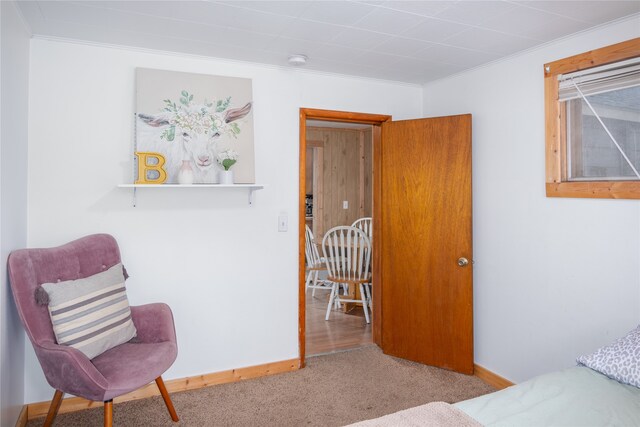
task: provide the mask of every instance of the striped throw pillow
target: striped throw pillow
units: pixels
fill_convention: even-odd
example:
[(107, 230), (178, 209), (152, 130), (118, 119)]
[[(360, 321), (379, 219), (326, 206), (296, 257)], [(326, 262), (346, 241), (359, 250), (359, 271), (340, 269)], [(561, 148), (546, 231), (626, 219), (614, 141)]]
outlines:
[(74, 347), (91, 359), (114, 347), (130, 340), (136, 336), (136, 330), (131, 317), (131, 313), (126, 293), (123, 266), (119, 263), (105, 271), (83, 279), (54, 283), (46, 283), (41, 286), (49, 297), (48, 308), (56, 338), (58, 344)]

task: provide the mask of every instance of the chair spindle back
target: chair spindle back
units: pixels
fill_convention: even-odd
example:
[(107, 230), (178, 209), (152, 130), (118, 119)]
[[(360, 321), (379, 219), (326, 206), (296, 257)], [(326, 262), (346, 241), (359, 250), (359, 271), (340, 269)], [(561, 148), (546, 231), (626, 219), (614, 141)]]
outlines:
[(311, 268), (320, 266), (322, 262), (320, 256), (319, 251), (314, 241), (314, 236), (309, 226), (305, 224), (305, 256), (307, 267)]
[(372, 241), (373, 233), (373, 229), (372, 218), (370, 217), (364, 217), (355, 221), (352, 225), (352, 227), (355, 227), (361, 230), (366, 234), (370, 241), (371, 239)]
[(340, 282), (368, 282), (370, 275), (369, 268), (371, 253), (371, 245), (370, 240), (363, 230), (355, 227), (345, 226), (338, 226), (329, 230), (324, 237), (322, 242), (323, 252), (330, 280)]

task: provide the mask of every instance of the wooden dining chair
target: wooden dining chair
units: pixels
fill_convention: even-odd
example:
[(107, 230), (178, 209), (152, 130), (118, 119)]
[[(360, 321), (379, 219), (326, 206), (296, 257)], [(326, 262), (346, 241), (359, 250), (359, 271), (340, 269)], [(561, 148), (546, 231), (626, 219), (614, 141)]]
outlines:
[[(327, 281), (333, 282), (325, 319), (329, 321), (332, 305), (338, 305), (345, 302), (362, 302), (366, 322), (370, 323), (368, 303), (370, 299), (370, 289), (371, 275), (370, 271), (371, 243), (369, 237), (359, 228), (347, 226), (339, 226), (331, 229), (324, 236), (322, 244), (324, 258), (328, 273)], [(359, 286), (361, 299), (348, 299), (339, 293), (340, 284), (351, 286)]]
[[(363, 217), (353, 222), (352, 226), (360, 229), (365, 232), (371, 243), (373, 250), (373, 221), (371, 217)], [(368, 299), (368, 306), (371, 311), (372, 304), (371, 292), (369, 292)], [(372, 268), (370, 264), (370, 272)]]
[(314, 239), (314, 236), (309, 226), (305, 225), (305, 249), (306, 269), (307, 273), (306, 280), (306, 289), (313, 288), (312, 297), (315, 296), (315, 289), (330, 289), (332, 284), (328, 281), (319, 279), (319, 273), (327, 270), (320, 255)]

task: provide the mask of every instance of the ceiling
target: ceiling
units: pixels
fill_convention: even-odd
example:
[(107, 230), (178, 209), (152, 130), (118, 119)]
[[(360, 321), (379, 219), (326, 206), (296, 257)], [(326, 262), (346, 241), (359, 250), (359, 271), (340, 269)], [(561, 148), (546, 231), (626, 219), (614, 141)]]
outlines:
[(34, 35), (137, 47), (286, 66), (289, 54), (304, 54), (308, 56), (307, 69), (420, 84), (454, 74), (576, 32), (626, 16), (640, 12), (640, 1), (395, 1), (19, 1), (19, 6)]

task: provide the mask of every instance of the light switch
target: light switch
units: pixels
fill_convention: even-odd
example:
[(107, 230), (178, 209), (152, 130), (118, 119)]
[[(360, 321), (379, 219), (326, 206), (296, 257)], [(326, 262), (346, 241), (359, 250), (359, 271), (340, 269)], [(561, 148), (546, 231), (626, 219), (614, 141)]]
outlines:
[(278, 217), (278, 231), (281, 232), (287, 232), (288, 230), (288, 216), (286, 212), (281, 212)]
[(343, 209), (345, 209), (345, 210), (349, 208), (349, 204), (347, 200), (343, 201)]

